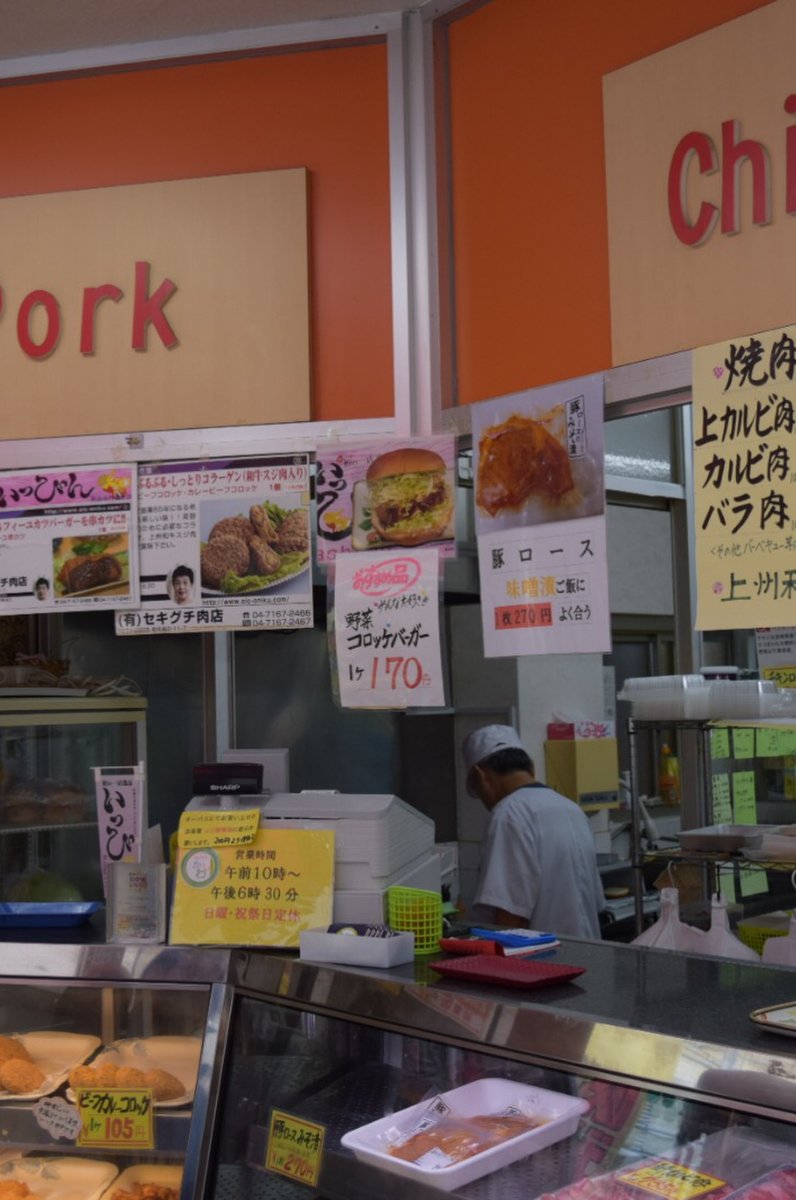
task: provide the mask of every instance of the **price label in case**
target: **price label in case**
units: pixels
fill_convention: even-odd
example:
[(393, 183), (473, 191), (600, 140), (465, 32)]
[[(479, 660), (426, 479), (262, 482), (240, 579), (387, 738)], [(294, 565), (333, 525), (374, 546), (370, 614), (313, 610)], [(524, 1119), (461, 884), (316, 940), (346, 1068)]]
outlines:
[(154, 1149), (153, 1098), (151, 1089), (78, 1088), (76, 1092), (77, 1105), (81, 1121), (81, 1129), (77, 1139), (77, 1145), (94, 1148)]
[(710, 1175), (671, 1161), (661, 1159), (618, 1175), (618, 1180), (664, 1200), (694, 1200), (698, 1197), (708, 1197), (710, 1193), (726, 1186), (726, 1182)]
[(271, 1113), (265, 1165), (267, 1169), (314, 1188), (318, 1186), (325, 1133), (325, 1126), (295, 1117), (285, 1112), (274, 1109)]

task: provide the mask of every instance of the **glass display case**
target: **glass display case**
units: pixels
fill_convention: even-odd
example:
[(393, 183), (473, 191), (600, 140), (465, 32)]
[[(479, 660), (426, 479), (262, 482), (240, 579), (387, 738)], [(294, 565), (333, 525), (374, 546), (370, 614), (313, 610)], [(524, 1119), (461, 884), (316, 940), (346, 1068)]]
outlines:
[[(125, 1053), (140, 1066), (159, 1065), (180, 1078), (184, 1092), (154, 1104), (154, 1145), (145, 1153), (122, 1144), (97, 1150), (78, 1144), (66, 1118), (76, 1111), (68, 1077), (50, 1077), (38, 1096), (0, 1093), (0, 1181), (13, 1180), (48, 1180), (45, 1200), (135, 1200), (135, 1181), (161, 1188), (156, 1200), (298, 1200), (433, 1199), (442, 1193), (480, 1200), (640, 1200), (645, 1196), (705, 1196), (723, 1200), (796, 1195), (796, 1058), (793, 1041), (749, 1021), (751, 1010), (796, 999), (796, 975), (791, 971), (609, 944), (565, 941), (555, 959), (584, 969), (575, 981), (525, 992), (441, 979), (426, 960), (383, 970), (314, 964), (287, 954), (211, 948), (5, 945), (0, 960), (0, 1033), (26, 1041), (35, 1060), (45, 1035), (94, 1039), (85, 1054), (89, 1070)], [(63, 1184), (65, 1158), (86, 1181), (105, 1171), (102, 1189), (71, 1191)]]
[(33, 696), (0, 697), (0, 901), (67, 901), (102, 900), (93, 767), (133, 766), (146, 760), (146, 700), (139, 697)]

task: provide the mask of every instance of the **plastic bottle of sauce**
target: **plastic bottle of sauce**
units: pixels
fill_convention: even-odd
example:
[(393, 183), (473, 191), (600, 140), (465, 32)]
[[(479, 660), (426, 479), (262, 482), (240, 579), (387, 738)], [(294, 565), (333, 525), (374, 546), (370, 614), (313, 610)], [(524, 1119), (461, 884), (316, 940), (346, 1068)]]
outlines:
[(660, 755), (660, 767), (658, 785), (658, 789), (661, 800), (664, 804), (673, 805), (680, 804), (679, 762), (668, 745), (664, 743), (661, 748)]

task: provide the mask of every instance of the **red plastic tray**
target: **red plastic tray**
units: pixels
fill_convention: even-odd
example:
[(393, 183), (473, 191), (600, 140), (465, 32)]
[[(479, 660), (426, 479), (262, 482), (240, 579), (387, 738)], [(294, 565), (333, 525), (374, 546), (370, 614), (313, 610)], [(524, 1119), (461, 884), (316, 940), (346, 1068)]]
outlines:
[(428, 964), (431, 968), (442, 975), (454, 978), (526, 989), (532, 989), (566, 982), (584, 973), (586, 968), (562, 964), (532, 961), (508, 957), (491, 957), (480, 953), (448, 961), (442, 960)]

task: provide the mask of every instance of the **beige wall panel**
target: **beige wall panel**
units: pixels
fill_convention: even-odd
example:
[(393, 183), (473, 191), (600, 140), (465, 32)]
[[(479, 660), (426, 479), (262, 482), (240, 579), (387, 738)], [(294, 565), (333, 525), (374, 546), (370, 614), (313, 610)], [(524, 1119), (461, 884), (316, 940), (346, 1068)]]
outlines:
[[(796, 313), (793, 266), (796, 250), (796, 218), (785, 213), (785, 131), (795, 120), (783, 111), (783, 102), (796, 88), (793, 60), (796, 37), (796, 5), (790, 0), (781, 0), (604, 77), (603, 81), (609, 233), (613, 359), (615, 364), (639, 360), (793, 322)], [(676, 238), (668, 216), (667, 185), (671, 157), (680, 139), (692, 129), (708, 133), (721, 158), (722, 121), (739, 120), (739, 138), (758, 140), (768, 149), (771, 163), (772, 219), (767, 227), (752, 224), (751, 167), (741, 167), (741, 231), (736, 235), (722, 234), (718, 226), (703, 245), (691, 248)], [(693, 162), (688, 177), (689, 212), (694, 216), (701, 200), (721, 205), (721, 170), (701, 177)]]
[[(4, 300), (0, 323), (0, 355), (3, 377), (3, 438), (14, 438), (295, 421), (310, 417), (309, 326), (306, 171), (298, 169), (0, 199), (0, 282)], [(34, 360), (22, 351), (17, 334), (17, 313), (24, 296), (34, 289), (46, 289), (58, 299), (62, 321), (60, 340), (47, 358)], [(132, 349), (136, 261), (150, 262), (150, 294), (168, 277), (178, 287), (162, 310), (179, 341), (168, 350), (153, 325), (149, 325), (145, 352)], [(124, 291), (120, 301), (103, 300), (97, 311), (95, 353), (80, 353), (83, 289), (111, 282)], [(46, 333), (45, 310), (33, 310), (30, 329), (33, 340), (41, 343)]]

